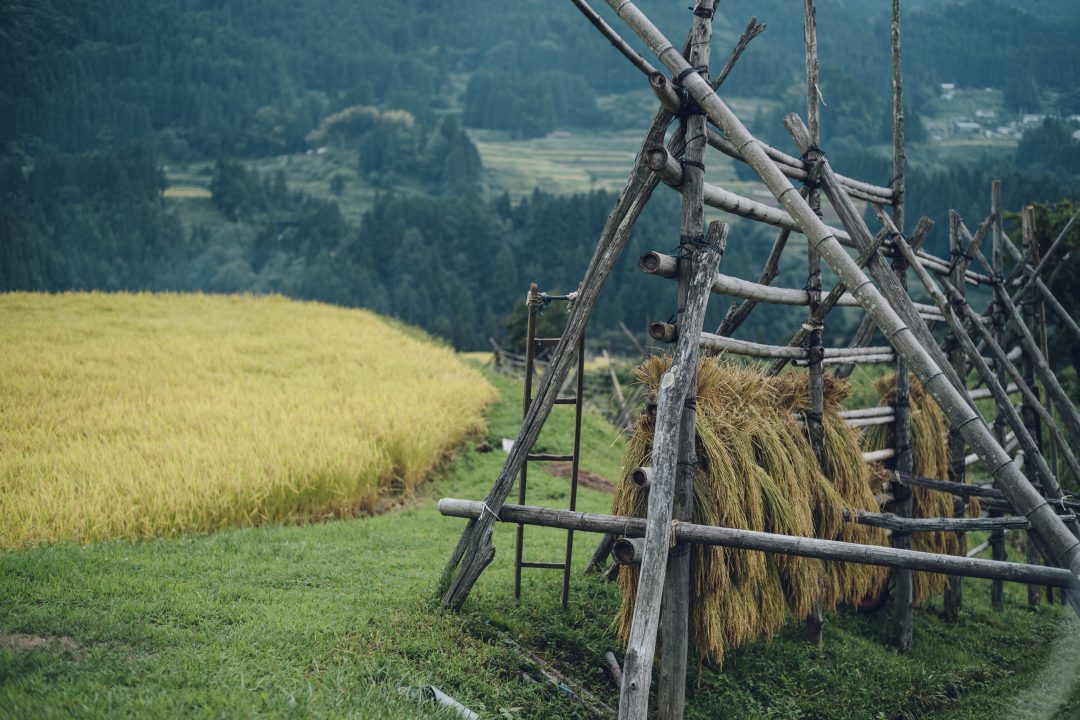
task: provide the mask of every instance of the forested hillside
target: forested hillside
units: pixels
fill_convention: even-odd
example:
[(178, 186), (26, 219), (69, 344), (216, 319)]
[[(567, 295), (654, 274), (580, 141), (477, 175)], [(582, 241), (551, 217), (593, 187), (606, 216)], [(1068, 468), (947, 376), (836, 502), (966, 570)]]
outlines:
[[(478, 0), (425, 3), (414, 0), (226, 0), (96, 0), (41, 0), (0, 9), (0, 289), (154, 289), (273, 292), (375, 309), (420, 325), (464, 348), (484, 348), (530, 281), (565, 291), (578, 281), (614, 196), (610, 191), (507, 193), (476, 147), (478, 132), (507, 144), (560, 131), (587, 140), (617, 129), (641, 130), (651, 104), (639, 77), (566, 1), (530, 0), (497, 6)], [(1076, 191), (1080, 151), (1071, 114), (1080, 113), (1080, 9), (1068, 3), (916, 1), (904, 19), (910, 152), (909, 215), (929, 214), (944, 228), (946, 208), (957, 207), (974, 225), (986, 214), (990, 178), (1003, 178), (1006, 206), (1055, 201)], [(837, 168), (874, 182), (888, 183), (889, 91), (887, 4), (862, 0), (822, 0), (818, 12), (821, 42), (824, 146)], [(723, 92), (745, 100), (752, 129), (777, 146), (791, 149), (779, 117), (804, 107), (802, 17), (782, 0), (728, 0), (717, 17), (716, 56), (724, 58), (752, 14), (769, 26), (739, 63)], [(631, 270), (638, 250), (670, 247), (676, 200), (661, 189), (606, 293), (591, 332), (614, 342), (620, 320), (640, 329), (657, 307), (668, 307), (668, 288)], [(941, 83), (983, 94), (997, 103), (986, 133), (1024, 112), (1056, 115), (1009, 138), (941, 138), (961, 114), (983, 108), (979, 99), (966, 109), (942, 98)], [(725, 261), (728, 271), (749, 277), (768, 249), (769, 234), (739, 227)], [(683, 36), (688, 16), (685, 4), (644, 0), (640, 4), (672, 38)], [(340, 163), (313, 179), (299, 176), (290, 159), (317, 153)], [(189, 168), (201, 185), (189, 197), (163, 194), (176, 167)], [(928, 246), (941, 252), (945, 234), (938, 232)], [(784, 268), (796, 286), (802, 269)], [(276, 171), (259, 168), (282, 158)], [(746, 331), (766, 332), (767, 322)]]

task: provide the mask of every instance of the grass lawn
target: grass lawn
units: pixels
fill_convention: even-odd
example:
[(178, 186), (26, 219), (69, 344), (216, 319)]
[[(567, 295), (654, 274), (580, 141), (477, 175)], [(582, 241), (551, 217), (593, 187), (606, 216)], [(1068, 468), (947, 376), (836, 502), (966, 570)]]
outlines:
[[(596, 540), (579, 533), (569, 609), (560, 608), (558, 573), (527, 570), (523, 603), (512, 602), (513, 527), (497, 527), (495, 563), (481, 579), (461, 614), (446, 614), (431, 607), (431, 592), (464, 523), (438, 515), (434, 501), (439, 495), (478, 499), (486, 493), (506, 456), (498, 449), (500, 438), (513, 436), (520, 417), (520, 385), (489, 375), (503, 398), (488, 409), (486, 438), (496, 451), (465, 450), (439, 473), (415, 504), (377, 517), (303, 525), (262, 527), (139, 543), (115, 541), (83, 546), (60, 545), (0, 554), (0, 715), (7, 717), (226, 716), (408, 718), (453, 717), (398, 693), (399, 686), (434, 684), (486, 718), (589, 718), (574, 696), (548, 689), (534, 666), (503, 642), (511, 637), (614, 706), (618, 694), (599, 664), (605, 650), (621, 653), (610, 623), (618, 603), (614, 587), (580, 573)], [(932, 606), (916, 616), (916, 650), (904, 657), (888, 649), (885, 613), (862, 617), (845, 611), (829, 619), (822, 649), (804, 643), (799, 625), (791, 625), (770, 643), (755, 643), (732, 653), (723, 673), (702, 667), (689, 690), (688, 718), (1039, 718), (1051, 716), (1046, 705), (1075, 679), (1080, 653), (1077, 628), (1058, 607), (1027, 608), (1022, 587), (1010, 586), (1005, 614), (988, 611), (988, 586), (982, 581), (967, 584), (967, 602), (959, 626), (945, 625)], [(585, 468), (615, 481), (622, 443), (612, 428), (591, 414), (586, 422), (583, 461)], [(566, 506), (567, 481), (530, 470), (530, 503)], [(530, 528), (526, 536), (529, 559), (558, 559), (564, 535)], [(539, 445), (548, 452), (564, 449), (570, 439), (572, 410), (559, 407)], [(603, 512), (611, 497), (583, 488), (579, 508)], [(1080, 695), (1074, 694), (1057, 719), (1080, 715)]]

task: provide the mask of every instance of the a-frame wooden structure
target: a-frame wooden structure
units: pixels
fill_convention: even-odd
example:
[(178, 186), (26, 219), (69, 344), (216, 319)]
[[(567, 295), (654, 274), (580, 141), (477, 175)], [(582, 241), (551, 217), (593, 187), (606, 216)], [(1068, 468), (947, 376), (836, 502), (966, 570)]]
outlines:
[[(950, 258), (939, 258), (919, 249), (934, 223), (923, 217), (909, 233), (904, 213), (905, 160), (899, 0), (892, 0), (894, 180), (885, 188), (835, 173), (819, 140), (816, 22), (813, 0), (804, 0), (808, 123), (793, 114), (784, 120), (800, 156), (790, 155), (757, 141), (717, 93), (747, 43), (762, 29), (753, 19), (724, 68), (709, 81), (710, 43), (715, 0), (697, 0), (686, 44), (677, 49), (630, 0), (607, 0), (608, 5), (645, 44), (670, 74), (670, 79), (641, 57), (583, 0), (571, 0), (589, 20), (647, 79), (661, 103), (626, 185), (604, 227), (561, 339), (497, 481), (484, 501), (442, 500), (442, 513), (470, 519), (444, 573), (442, 605), (458, 610), (495, 552), (491, 537), (495, 521), (543, 525), (643, 539), (640, 577), (620, 696), (620, 718), (646, 717), (658, 631), (662, 636), (658, 716), (682, 718), (686, 678), (688, 573), (685, 553), (669, 559), (670, 543), (700, 543), (895, 567), (894, 640), (902, 651), (911, 646), (912, 570), (1061, 587), (1069, 603), (1080, 613), (1080, 545), (1074, 502), (1064, 497), (1057, 476), (1058, 456), (1079, 479), (1080, 417), (1046, 361), (1045, 306), (1057, 313), (1063, 326), (1080, 338), (1080, 328), (1058, 303), (1041, 277), (1077, 217), (1040, 259), (1030, 212), (1025, 211), (1023, 249), (1004, 234), (999, 185), (994, 185), (990, 216), (972, 233), (954, 213), (949, 223)], [(850, 424), (893, 423), (895, 446), (866, 458), (891, 461), (890, 514), (857, 513), (850, 520), (892, 528), (892, 548), (697, 525), (688, 523), (694, 449), (694, 402), (698, 356), (704, 349), (773, 358), (773, 372), (790, 362), (805, 365), (810, 378), (805, 420), (812, 446), (820, 457), (823, 372), (832, 363), (840, 375), (855, 362), (895, 362), (897, 377), (894, 406), (847, 412)], [(649, 488), (648, 514), (644, 520), (504, 504), (564, 382), (591, 312), (641, 210), (661, 182), (679, 190), (683, 205), (678, 258), (651, 252), (640, 261), (643, 271), (678, 280), (677, 322), (654, 324), (653, 337), (674, 343), (672, 366), (658, 393), (651, 468), (641, 474)], [(949, 482), (912, 476), (909, 371), (935, 400), (951, 423)], [(704, 228), (705, 205), (780, 228), (767, 264), (756, 283), (717, 272), (728, 234), (722, 222)], [(757, 302), (805, 305), (808, 318), (785, 347), (749, 343), (729, 337)], [(992, 529), (995, 561), (910, 551), (910, 532)], [(780, 207), (758, 203), (705, 181), (706, 145), (751, 166)], [(910, 489), (914, 484), (963, 497), (980, 496), (993, 511), (990, 518), (911, 519)], [(792, 232), (804, 234), (810, 248), (806, 289), (771, 288), (781, 254)], [(823, 347), (822, 326), (832, 307), (858, 305), (867, 313), (850, 347)], [(1010, 528), (1025, 529), (1047, 566), (1004, 562), (1001, 533)], [(712, 292), (744, 299), (715, 334), (703, 332), (705, 307)], [(986, 314), (976, 314), (965, 301), (965, 284), (990, 284), (995, 300)], [(980, 460), (992, 476), (992, 487), (965, 483), (965, 467)], [(934, 305), (914, 304), (906, 287), (911, 272), (930, 294)], [(822, 192), (841, 221), (842, 229), (827, 226), (819, 215)], [(992, 397), (997, 408), (993, 428), (974, 406), (979, 397)], [(869, 227), (854, 202), (870, 203), (881, 226), (876, 232)], [(821, 288), (821, 261), (834, 270), (839, 282), (826, 294)], [(952, 583), (946, 598), (947, 613), (959, 608), (959, 583)], [(947, 341), (940, 346), (928, 326), (947, 323)], [(811, 637), (820, 641), (821, 617), (809, 617)], [(1011, 326), (1017, 338), (1017, 348), (1007, 352), (1004, 333)], [(980, 246), (989, 234), (994, 258), (986, 259)], [(972, 369), (985, 389), (967, 387)], [(677, 118), (681, 126), (665, 144), (667, 129)], [(868, 347), (877, 331), (889, 346)], [(1037, 395), (1036, 377), (1048, 393), (1045, 402)], [(1023, 399), (1017, 411), (1010, 396), (1019, 393)], [(1042, 428), (1049, 434), (1047, 453), (1042, 446)], [(1016, 261), (1006, 273), (1005, 253)], [(1008, 452), (1017, 446), (1023, 462)]]

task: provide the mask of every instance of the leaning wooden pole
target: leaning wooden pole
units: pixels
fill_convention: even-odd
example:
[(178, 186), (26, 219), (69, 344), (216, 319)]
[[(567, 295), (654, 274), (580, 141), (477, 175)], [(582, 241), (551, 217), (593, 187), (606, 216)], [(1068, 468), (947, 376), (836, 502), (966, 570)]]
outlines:
[(468, 523), (444, 570), (440, 586), (442, 608), (460, 610), (478, 578), (494, 558), (495, 550), (491, 538), (493, 524), (548, 416), (572, 365), (578, 344), (605, 283), (629, 238), (630, 232), (659, 181), (646, 163), (645, 151), (662, 140), (673, 115), (662, 107), (654, 118), (623, 191), (608, 217), (570, 313), (567, 325), (547, 370), (500, 473), (485, 501), (490, 512)]
[[(982, 459), (1017, 512), (1029, 519), (1061, 566), (1080, 576), (1080, 540), (1073, 536), (1051, 507), (1013, 464), (1010, 457), (996, 440), (966, 395), (951, 379), (951, 366), (946, 372), (935, 358), (932, 348), (924, 347), (915, 331), (901, 316), (918, 318), (909, 297), (887, 300), (804, 201), (796, 190), (738, 118), (705, 81), (691, 72), (686, 78), (685, 86), (691, 96), (714, 123), (727, 134), (773, 195), (798, 222), (811, 245), (815, 247), (866, 310), (893, 347), (907, 359), (910, 367), (953, 425), (962, 431), (966, 441)], [(606, 0), (611, 8), (627, 23), (666, 67), (677, 76), (691, 68), (681, 54), (630, 0)], [(823, 161), (822, 174), (828, 185), (839, 186), (827, 161)], [(829, 193), (830, 201), (836, 206), (835, 187)]]
[[(904, 234), (904, 180), (906, 159), (905, 152), (903, 89), (900, 36), (900, 0), (892, 0), (891, 37), (892, 92), (893, 106), (893, 176), (891, 184), (895, 193), (892, 214), (897, 233)], [(910, 378), (907, 359), (898, 352), (893, 405), (896, 413), (893, 428), (894, 466), (898, 472), (912, 473), (914, 469), (910, 401)], [(892, 642), (900, 652), (909, 652), (913, 642), (914, 575), (910, 570), (899, 570), (894, 573)], [(911, 517), (913, 510), (912, 492), (901, 486), (894, 491), (894, 511), (902, 517)], [(892, 266), (901, 287), (907, 292), (907, 261), (899, 254), (892, 260)], [(898, 549), (910, 549), (911, 539), (907, 533), (899, 532), (891, 536), (892, 545)]]
[[(685, 146), (682, 162), (680, 241), (684, 254), (680, 261), (677, 302), (677, 322), (682, 332), (685, 309), (693, 302), (691, 282), (697, 269), (692, 265), (696, 261), (711, 263), (715, 271), (726, 243), (727, 225), (714, 222), (709, 229), (709, 237), (705, 238), (704, 197), (704, 164), (707, 145), (707, 129), (704, 115), (694, 113), (684, 118), (682, 124)], [(660, 625), (661, 646), (658, 697), (658, 717), (662, 720), (682, 720), (684, 713), (688, 654), (691, 583), (689, 546), (684, 545), (671, 553), (668, 570), (664, 575)], [(681, 408), (677, 447), (677, 465), (671, 517), (679, 521), (691, 520), (696, 463), (696, 407), (697, 359), (687, 370), (687, 397)], [(713, 0), (704, 0), (695, 9), (687, 58), (691, 66), (701, 69), (706, 80), (711, 54)], [(715, 262), (711, 257), (694, 255), (693, 250), (704, 243), (717, 248)], [(706, 293), (711, 295), (711, 281)]]

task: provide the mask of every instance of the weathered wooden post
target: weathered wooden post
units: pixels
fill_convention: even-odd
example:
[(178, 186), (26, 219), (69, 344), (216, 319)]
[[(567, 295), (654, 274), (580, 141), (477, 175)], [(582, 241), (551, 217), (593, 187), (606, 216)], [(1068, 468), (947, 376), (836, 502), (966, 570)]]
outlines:
[[(1034, 207), (1029, 205), (1023, 208), (1021, 217), (1023, 261), (1034, 267), (1038, 267), (1038, 243), (1036, 237), (1036, 228)], [(1025, 427), (1043, 451), (1042, 434), (1039, 418), (1031, 402), (1025, 397), (1021, 410)], [(1033, 332), (1037, 330), (1036, 313), (1036, 296), (1028, 296), (1022, 300), (1024, 324)], [(1025, 383), (1037, 394), (1039, 390), (1035, 384), (1034, 366), (1029, 353), (1023, 353), (1021, 357), (1022, 372)], [(1029, 537), (1026, 543), (1026, 559), (1029, 564), (1039, 564), (1040, 555)], [(1034, 606), (1039, 604), (1041, 597), (1041, 587), (1029, 584), (1027, 588), (1028, 605)], [(1056, 473), (1056, 463), (1050, 460), (1051, 470)]]
[[(896, 194), (893, 201), (893, 222), (899, 234), (904, 235), (904, 179), (906, 162), (904, 131), (903, 84), (900, 38), (900, 0), (892, 0), (891, 43), (893, 115), (893, 189)], [(893, 404), (895, 414), (893, 440), (895, 450), (894, 467), (898, 472), (911, 473), (914, 469), (911, 437), (910, 380), (907, 359), (898, 353), (896, 367), (896, 379)], [(910, 570), (899, 570), (894, 573), (893, 642), (900, 652), (910, 651), (913, 640), (914, 577)], [(911, 491), (902, 487), (894, 490), (894, 511), (902, 517), (910, 517), (913, 509)], [(891, 264), (902, 289), (907, 291), (907, 262), (901, 253), (896, 255)], [(910, 534), (894, 532), (891, 538), (893, 546), (899, 549), (910, 549)]]
[[(807, 326), (808, 378), (808, 395), (805, 416), (809, 443), (820, 467), (825, 468), (823, 415), (824, 411), (824, 388), (822, 339), (824, 324), (817, 316), (821, 300), (821, 262), (819, 253), (812, 247), (808, 247), (807, 254), (808, 267), (806, 289), (809, 301)], [(812, 149), (804, 158), (811, 165), (821, 156), (817, 148), (820, 144), (819, 83), (819, 65), (817, 49), (816, 14), (814, 0), (804, 0), (804, 33), (807, 103), (807, 122)], [(823, 640), (824, 614), (820, 603), (814, 605), (807, 620), (808, 639), (815, 645), (821, 645)], [(821, 218), (820, 193), (808, 173), (807, 183), (809, 190), (807, 201), (814, 212)]]
[[(991, 260), (993, 273), (998, 276), (1003, 270), (1003, 220), (1001, 202), (1001, 180), (994, 180), (992, 187), (992, 253)], [(1005, 329), (1005, 311), (996, 298), (993, 313), (994, 341), (1004, 349), (1006, 340)], [(1003, 561), (1007, 559), (1004, 530), (991, 531), (991, 550), (993, 559)], [(996, 403), (993, 427), (994, 438), (1004, 446), (1006, 431), (1005, 414), (999, 403)], [(991, 581), (991, 608), (997, 611), (1003, 611), (1004, 602), (1003, 593), (1003, 584), (999, 581)], [(995, 368), (998, 380), (1002, 385), (1006, 385), (1008, 381), (1003, 363), (995, 357)], [(991, 517), (1000, 516), (998, 511), (990, 511)]]
[[(950, 213), (949, 234), (950, 262), (953, 268), (951, 278), (961, 296), (953, 302), (959, 304), (963, 302), (966, 286), (964, 275), (968, 265), (966, 254), (960, 240), (959, 217)], [(966, 482), (966, 446), (962, 434), (950, 426), (948, 438), (948, 456), (949, 460), (948, 481), (962, 484)], [(962, 578), (957, 576), (948, 576), (944, 599), (944, 615), (949, 622), (957, 622), (962, 604)], [(960, 340), (954, 332), (949, 334), (949, 358), (955, 370), (964, 378), (967, 373), (967, 358)], [(966, 551), (966, 534), (958, 532), (961, 554)]]
[[(672, 551), (664, 581), (660, 635), (661, 646), (658, 697), (658, 717), (662, 720), (681, 720), (684, 713), (689, 637), (690, 591), (690, 545), (681, 543)], [(677, 308), (687, 308), (695, 299), (691, 297), (692, 263), (697, 262), (693, 249), (707, 243), (717, 247), (719, 258), (705, 258), (715, 271), (721, 259), (726, 239), (727, 225), (712, 223), (707, 241), (704, 232), (704, 164), (708, 133), (704, 114), (692, 113), (683, 117), (682, 126), (685, 146), (682, 163), (680, 243), (683, 249), (678, 277)], [(678, 436), (678, 453), (672, 511), (672, 519), (685, 522), (691, 519), (696, 468), (696, 409), (697, 359), (688, 370), (688, 390), (681, 408)], [(713, 0), (704, 0), (695, 7), (687, 58), (689, 64), (700, 71), (707, 80), (711, 53)], [(677, 319), (680, 335), (688, 331), (681, 316)], [(705, 292), (711, 294), (711, 285)]]
[[(719, 248), (705, 242), (684, 244), (680, 273), (688, 274), (687, 302), (681, 315), (671, 369), (662, 378), (658, 392), (646, 526), (645, 547), (638, 584), (630, 636), (624, 661), (624, 674), (620, 697), (619, 720), (643, 719), (647, 713), (650, 681), (660, 619), (660, 612), (670, 547), (672, 513), (680, 445), (679, 436), (685, 402), (695, 391), (692, 382), (700, 355), (699, 342), (707, 303), (720, 258)], [(727, 227), (721, 226), (717, 228), (723, 238)]]

